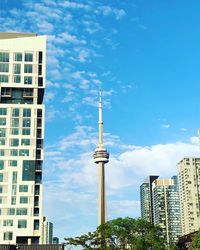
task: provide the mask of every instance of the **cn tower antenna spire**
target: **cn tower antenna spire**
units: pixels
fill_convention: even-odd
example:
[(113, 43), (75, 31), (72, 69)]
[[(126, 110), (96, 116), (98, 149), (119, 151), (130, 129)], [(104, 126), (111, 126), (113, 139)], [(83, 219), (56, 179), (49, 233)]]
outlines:
[(99, 91), (99, 122), (98, 120), (99, 126), (99, 143), (98, 145), (99, 147), (103, 147), (103, 117), (102, 110), (103, 112), (102, 107), (102, 93), (100, 89)]
[(99, 226), (107, 222), (107, 212), (106, 201), (105, 182), (105, 164), (108, 163), (109, 159), (109, 154), (104, 146), (103, 141), (103, 123), (102, 108), (103, 110), (102, 101), (102, 91), (99, 91), (99, 100), (98, 111), (99, 115), (98, 126), (99, 138), (97, 147), (93, 156), (94, 160), (95, 163), (98, 164), (98, 183), (99, 181), (98, 187), (99, 185), (98, 192), (98, 224)]

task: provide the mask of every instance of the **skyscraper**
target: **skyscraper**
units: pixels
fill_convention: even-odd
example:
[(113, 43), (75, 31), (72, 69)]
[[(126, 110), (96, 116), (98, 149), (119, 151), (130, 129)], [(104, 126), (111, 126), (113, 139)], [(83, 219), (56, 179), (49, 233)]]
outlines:
[(195, 231), (199, 230), (200, 226), (200, 158), (183, 158), (178, 164), (178, 173), (179, 181), (180, 197), (181, 215), (182, 225), (182, 235), (188, 234)]
[(148, 176), (140, 187), (140, 193), (141, 211), (141, 217), (146, 220), (152, 223), (154, 222), (153, 215), (153, 203), (152, 186), (152, 182), (158, 178), (160, 176), (156, 176), (150, 175), (152, 176)]
[(104, 166), (109, 160), (109, 154), (104, 146), (103, 141), (103, 128), (102, 109), (102, 103), (101, 94), (100, 92), (99, 101), (99, 123), (98, 121), (99, 127), (99, 140), (98, 145), (93, 156), (94, 157), (94, 161), (97, 165), (98, 163), (98, 182), (99, 180), (98, 199), (99, 204), (98, 211), (98, 225), (104, 224), (107, 220), (107, 213), (106, 200), (105, 181), (105, 166)]
[(181, 235), (181, 228), (180, 205), (179, 196), (178, 181), (177, 176), (174, 176), (170, 179), (157, 179), (153, 181), (152, 186), (153, 197), (154, 223), (155, 225), (159, 225), (161, 228), (164, 236), (169, 244), (175, 243), (180, 235)]
[(11, 33), (0, 33), (0, 223), (0, 244), (29, 243), (41, 243), (42, 223), (42, 174), (43, 152), (44, 124), (44, 110), (43, 99), (45, 83), (46, 51), (46, 40), (44, 36), (38, 36), (35, 34)]
[(43, 217), (42, 228), (42, 244), (52, 244), (53, 242), (53, 225), (52, 223), (48, 221), (47, 217)]

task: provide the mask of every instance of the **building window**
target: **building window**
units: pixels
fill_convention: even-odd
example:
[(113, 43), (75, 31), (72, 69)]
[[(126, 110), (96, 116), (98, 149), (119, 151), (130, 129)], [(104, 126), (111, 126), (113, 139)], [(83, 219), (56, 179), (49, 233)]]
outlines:
[(38, 65), (38, 75), (42, 75), (42, 65)]
[(0, 115), (7, 115), (7, 109), (5, 108), (0, 108)]
[(13, 226), (13, 220), (3, 220), (3, 226), (7, 227), (8, 226)]
[(19, 118), (13, 118), (11, 124), (12, 127), (19, 127)]
[(30, 129), (22, 129), (22, 135), (30, 135)]
[(14, 83), (21, 83), (21, 76), (19, 75), (15, 75), (14, 78)]
[(4, 128), (0, 128), (0, 137), (5, 137), (6, 135), (6, 129)]
[(3, 182), (3, 173), (0, 173), (0, 182)]
[(11, 134), (14, 135), (18, 135), (19, 133), (19, 129), (18, 128), (15, 128), (11, 129)]
[(17, 149), (13, 149), (11, 150), (10, 151), (10, 155), (13, 156), (18, 156), (18, 150)]
[(38, 77), (38, 86), (42, 87), (43, 85), (43, 77)]
[(0, 75), (0, 83), (8, 83), (8, 75)]
[(4, 232), (4, 240), (12, 240), (13, 238), (13, 232)]
[(19, 117), (19, 108), (14, 108), (12, 111), (12, 116), (15, 117)]
[(1, 149), (0, 150), (0, 156), (4, 156), (5, 154), (5, 150)]
[(24, 73), (32, 73), (33, 69), (32, 65), (30, 64), (25, 64), (24, 67)]
[(2, 204), (3, 203), (2, 198), (1, 196), (0, 198), (0, 204)]
[(18, 208), (16, 211), (16, 215), (27, 215), (27, 209), (25, 208)]
[(26, 228), (27, 226), (27, 221), (25, 220), (18, 220), (18, 228)]
[(3, 170), (4, 168), (4, 161), (2, 160), (0, 160), (0, 170)]
[(23, 165), (22, 180), (25, 181), (33, 181), (35, 178), (35, 161), (33, 160), (25, 160), (23, 161)]
[(16, 185), (12, 185), (12, 195), (15, 196), (17, 191), (17, 186)]
[(32, 84), (32, 77), (30, 76), (25, 76), (24, 79), (24, 84)]
[(20, 151), (19, 149), (19, 156), (29, 156), (29, 150), (25, 149), (21, 149)]
[(0, 138), (0, 145), (5, 145), (5, 139), (4, 138)]
[(14, 54), (14, 61), (22, 61), (22, 53), (18, 52)]
[(7, 213), (7, 215), (15, 215), (15, 209), (13, 208), (8, 208)]
[(0, 127), (2, 125), (6, 125), (6, 118), (0, 118)]
[(0, 192), (2, 195), (3, 191), (3, 186), (0, 186)]
[(28, 197), (24, 196), (23, 196), (21, 197), (20, 198), (20, 204), (27, 204), (28, 202)]
[(19, 139), (11, 139), (10, 142), (10, 146), (18, 146), (19, 144)]
[(23, 118), (23, 127), (30, 127), (31, 123), (31, 122), (30, 118)]
[(39, 63), (42, 63), (42, 58), (43, 56), (42, 51), (39, 51)]
[(23, 109), (23, 117), (31, 117), (31, 109)]
[(21, 74), (21, 64), (14, 64), (14, 74)]
[(16, 196), (12, 196), (11, 199), (11, 205), (16, 205)]
[(21, 139), (21, 145), (24, 145), (29, 146), (30, 144), (30, 139)]
[(13, 172), (12, 180), (13, 184), (16, 184), (17, 182), (17, 172), (15, 172), (17, 171)]
[(9, 64), (7, 63), (0, 63), (0, 72), (9, 72)]
[(7, 52), (0, 52), (0, 62), (9, 62), (9, 53)]
[(19, 192), (28, 192), (28, 185), (20, 185), (19, 188)]
[(9, 166), (13, 167), (17, 167), (17, 160), (13, 160), (9, 161)]
[(28, 62), (32, 62), (33, 60), (33, 53), (25, 53), (25, 61)]
[(39, 220), (34, 220), (34, 230), (39, 230)]

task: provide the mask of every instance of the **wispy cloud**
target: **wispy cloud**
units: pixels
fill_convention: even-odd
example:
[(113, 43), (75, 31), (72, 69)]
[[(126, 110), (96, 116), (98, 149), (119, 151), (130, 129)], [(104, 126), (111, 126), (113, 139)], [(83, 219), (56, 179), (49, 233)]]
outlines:
[(169, 124), (162, 124), (161, 127), (167, 129), (171, 127), (171, 125)]

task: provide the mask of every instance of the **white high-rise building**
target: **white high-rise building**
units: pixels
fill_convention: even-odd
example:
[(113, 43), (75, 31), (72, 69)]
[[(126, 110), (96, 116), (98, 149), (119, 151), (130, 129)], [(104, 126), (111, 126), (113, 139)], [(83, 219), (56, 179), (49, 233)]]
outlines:
[(49, 222), (47, 218), (48, 217), (43, 217), (42, 230), (42, 243), (45, 244), (53, 244), (53, 223)]
[(44, 111), (43, 98), (45, 85), (46, 63), (46, 40), (45, 36), (38, 36), (35, 34), (11, 33), (0, 33), (0, 244), (31, 243), (41, 243), (42, 225), (42, 174), (43, 152), (44, 126)]
[(178, 176), (179, 180), (180, 200), (181, 215), (182, 227), (182, 235), (185, 235), (195, 231), (198, 231), (200, 227), (200, 158), (183, 158), (178, 164)]

